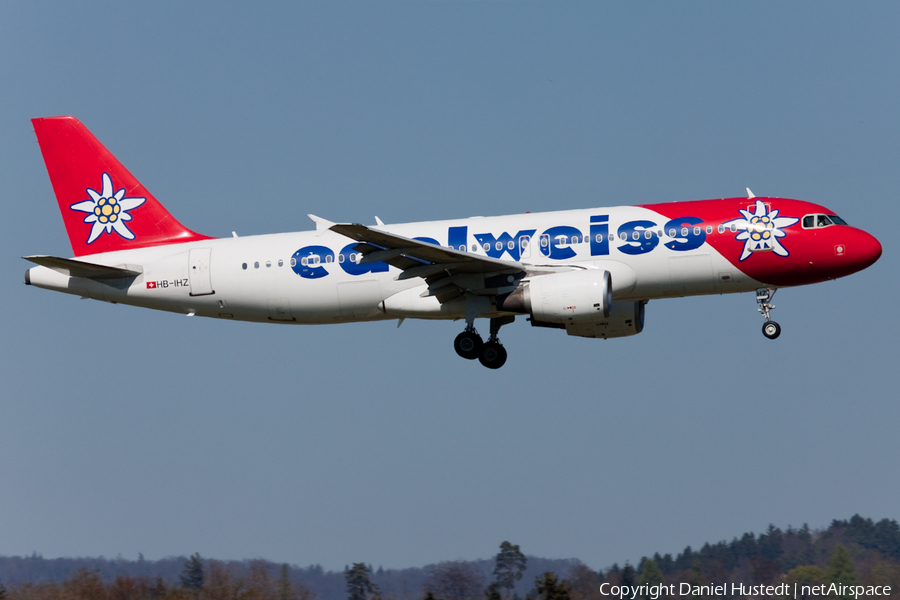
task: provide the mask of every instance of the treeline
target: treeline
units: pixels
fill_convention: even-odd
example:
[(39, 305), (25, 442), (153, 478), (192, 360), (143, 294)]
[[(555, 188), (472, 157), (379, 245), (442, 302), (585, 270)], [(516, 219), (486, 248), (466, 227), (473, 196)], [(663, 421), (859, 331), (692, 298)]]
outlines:
[[(221, 561), (204, 559), (198, 555), (168, 558), (156, 561), (113, 559), (45, 559), (37, 555), (25, 557), (0, 557), (0, 600), (374, 600), (609, 600), (601, 592), (601, 585), (663, 585), (687, 583), (692, 586), (735, 583), (771, 585), (786, 582), (814, 585), (836, 582), (852, 585), (888, 585), (893, 589), (890, 597), (900, 599), (900, 527), (895, 520), (872, 521), (857, 515), (846, 521), (835, 520), (825, 529), (813, 531), (808, 527), (781, 529), (771, 526), (762, 534), (747, 533), (731, 541), (705, 545), (697, 551), (689, 547), (675, 556), (655, 554), (641, 559), (635, 567), (628, 562), (596, 571), (574, 559), (552, 560), (525, 556), (517, 546), (505, 541), (496, 556), (488, 560), (443, 562), (421, 568), (386, 570), (360, 562), (349, 565), (342, 571), (326, 571), (320, 566), (299, 567), (262, 561)], [(710, 596), (703, 592), (692, 597), (701, 600)], [(640, 600), (653, 600), (649, 594), (640, 594)]]

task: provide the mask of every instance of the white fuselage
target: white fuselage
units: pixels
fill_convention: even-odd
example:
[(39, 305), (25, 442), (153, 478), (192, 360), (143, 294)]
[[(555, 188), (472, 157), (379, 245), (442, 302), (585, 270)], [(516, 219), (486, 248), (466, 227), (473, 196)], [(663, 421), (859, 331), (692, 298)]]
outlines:
[[(31, 285), (107, 301), (201, 316), (250, 321), (306, 324), (360, 321), (405, 317), (458, 319), (466, 315), (463, 304), (441, 305), (434, 296), (421, 297), (426, 286), (421, 278), (397, 279), (401, 271), (383, 263), (357, 264), (356, 241), (326, 230), (215, 239), (81, 256), (76, 260), (137, 271), (141, 274), (127, 280), (96, 280), (70, 276), (39, 265), (29, 270)], [(746, 276), (707, 243), (694, 248), (676, 249), (685, 239), (664, 230), (666, 217), (643, 207), (617, 207), (400, 224), (379, 226), (380, 230), (474, 253), (536, 266), (574, 265), (607, 270), (611, 273), (614, 300), (643, 300), (701, 294), (743, 292), (758, 288), (762, 284)], [(621, 226), (636, 221), (655, 223), (622, 234)], [(653, 249), (634, 253), (642, 244)]]

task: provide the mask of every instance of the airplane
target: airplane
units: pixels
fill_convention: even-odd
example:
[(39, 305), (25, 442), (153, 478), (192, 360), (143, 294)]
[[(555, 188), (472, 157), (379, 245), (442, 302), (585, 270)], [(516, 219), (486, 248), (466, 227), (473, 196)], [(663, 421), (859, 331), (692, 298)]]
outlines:
[[(753, 196), (716, 199), (396, 224), (335, 223), (311, 214), (315, 231), (213, 239), (186, 228), (73, 116), (32, 119), (34, 128), (75, 256), (71, 258), (38, 255), (22, 257), (37, 265), (25, 272), (25, 284), (92, 299), (210, 318), (284, 324), (327, 324), (407, 318), (465, 320), (465, 328), (453, 341), (457, 354), (494, 370), (504, 365), (508, 356), (498, 337), (500, 328), (524, 314), (532, 326), (562, 329), (570, 336), (605, 339), (636, 335), (643, 330), (646, 304), (651, 300), (698, 295), (755, 292), (765, 338), (778, 339), (782, 329), (770, 316), (772, 297), (777, 289), (821, 282), (852, 274), (874, 264), (883, 252), (878, 240), (821, 205), (799, 200)], [(475, 319), (490, 319), (487, 342), (476, 332)]]

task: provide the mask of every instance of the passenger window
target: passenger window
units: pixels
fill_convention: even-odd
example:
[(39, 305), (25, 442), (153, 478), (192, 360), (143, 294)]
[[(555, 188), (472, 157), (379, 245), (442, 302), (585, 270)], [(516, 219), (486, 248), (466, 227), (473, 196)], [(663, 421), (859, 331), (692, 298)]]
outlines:
[(292, 268), (295, 267), (297, 263), (295, 258), (292, 257), (290, 260), (290, 263), (289, 263)]
[(547, 247), (549, 243), (549, 241), (547, 237), (542, 237), (540, 241), (540, 245), (543, 247)]
[(279, 259), (278, 261), (278, 265), (279, 267), (283, 267), (283, 259)]
[(490, 250), (490, 244), (486, 243), (483, 246), (484, 251), (487, 252)]
[(717, 229), (717, 230), (719, 234), (723, 234), (725, 230), (725, 229), (724, 225), (720, 224)]
[(669, 237), (676, 237), (676, 229), (672, 228), (669, 231)]
[(698, 225), (693, 228), (693, 232), (695, 236), (699, 236), (701, 233), (701, 229)]
[(638, 240), (640, 238), (640, 234), (638, 231), (634, 231), (632, 235), (632, 239), (634, 240)]
[(476, 244), (472, 244), (471, 248), (472, 252), (477, 252), (478, 248), (478, 245)]
[(460, 250), (458, 251), (465, 252), (466, 250), (466, 246), (464, 245), (460, 245), (458, 249)]
[(624, 241), (628, 240), (627, 239), (627, 234), (623, 232), (623, 233), (620, 234), (620, 239)]
[(508, 250), (512, 250), (515, 248), (515, 244), (514, 241), (510, 240), (509, 242), (508, 240), (507, 246)]
[(731, 224), (730, 227), (730, 231), (733, 233), (737, 231), (737, 227), (735, 224)]
[(683, 237), (687, 237), (689, 232), (687, 227), (683, 227), (681, 230), (681, 236)]
[(495, 243), (495, 249), (498, 250), (498, 251), (503, 249), (503, 243), (499, 241)]
[(247, 263), (243, 263), (242, 265), (242, 269), (245, 270), (247, 270), (248, 266)]
[(329, 255), (327, 255), (325, 259), (325, 262), (328, 263), (332, 263), (333, 261), (333, 256)]
[(345, 262), (345, 255), (342, 253), (338, 255), (338, 262), (341, 263)]
[(254, 268), (257, 269), (259, 268), (259, 262), (257, 261), (258, 262), (254, 262)]
[(706, 228), (706, 233), (708, 234), (712, 234), (713, 229), (711, 228), (713, 227), (708, 225)]
[(615, 236), (613, 233), (609, 233), (607, 239), (611, 242), (615, 240)]
[(272, 264), (271, 260), (267, 261), (266, 262), (266, 267), (269, 268), (273, 265)]
[(652, 236), (652, 232), (648, 230), (647, 229), (644, 233), (645, 240), (646, 239), (650, 239)]
[(304, 266), (308, 266), (308, 258), (306, 257), (302, 257), (301, 260), (301, 265)]

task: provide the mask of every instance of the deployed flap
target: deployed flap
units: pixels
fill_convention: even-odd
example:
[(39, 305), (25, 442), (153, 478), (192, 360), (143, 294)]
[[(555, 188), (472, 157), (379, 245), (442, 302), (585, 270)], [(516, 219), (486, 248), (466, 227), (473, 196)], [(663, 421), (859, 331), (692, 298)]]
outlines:
[(142, 273), (141, 266), (128, 265), (128, 268), (107, 266), (70, 259), (41, 255), (22, 257), (38, 265), (44, 266), (71, 277), (81, 277), (91, 279), (119, 279), (138, 276)]

